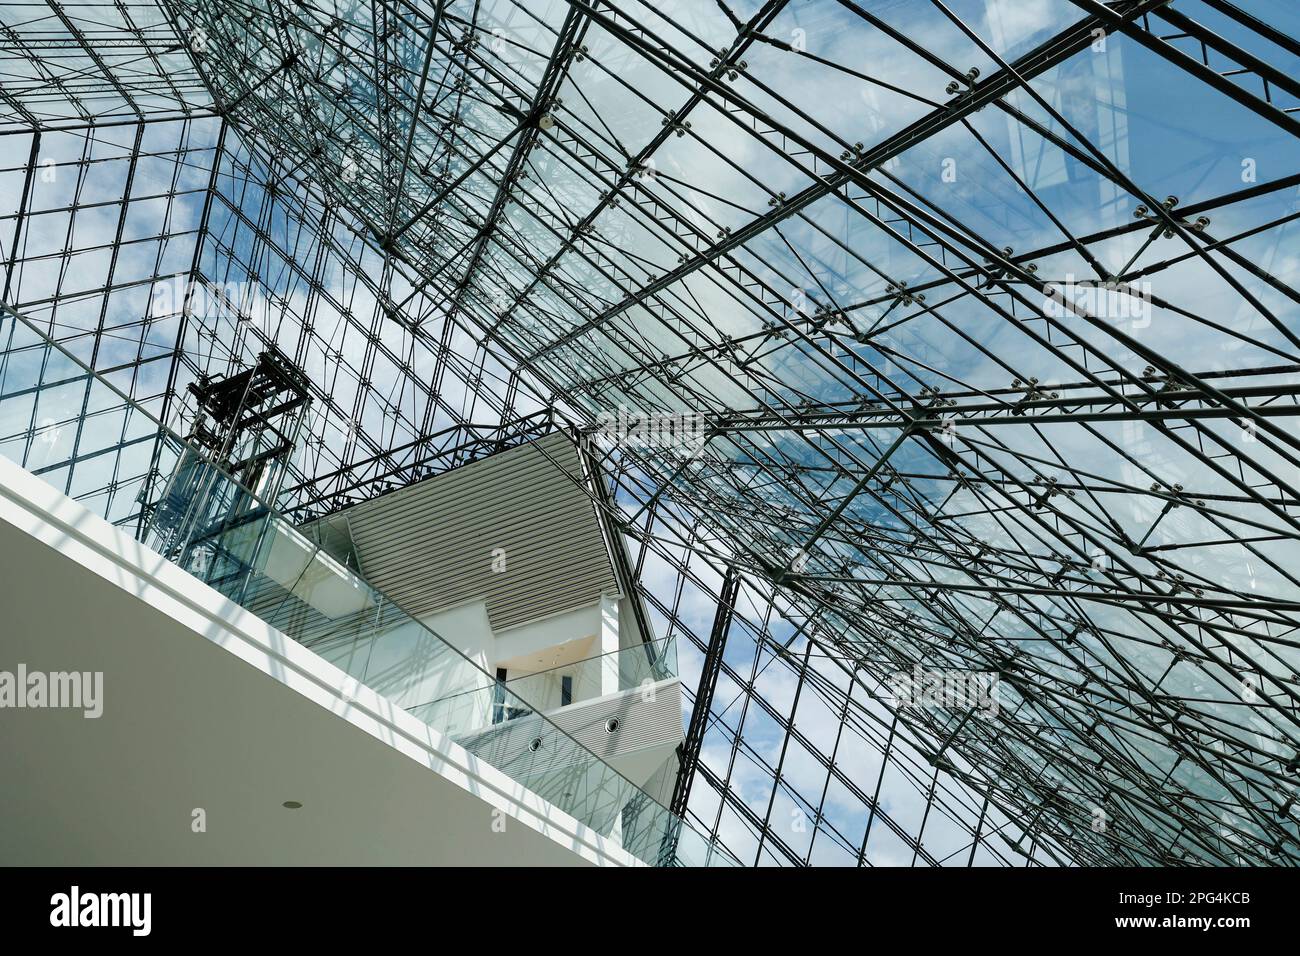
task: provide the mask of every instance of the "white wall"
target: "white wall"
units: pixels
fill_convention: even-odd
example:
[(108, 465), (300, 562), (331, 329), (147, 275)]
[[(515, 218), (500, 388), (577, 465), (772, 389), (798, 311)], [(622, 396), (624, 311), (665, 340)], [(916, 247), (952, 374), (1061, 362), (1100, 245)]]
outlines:
[[(451, 654), (444, 655), (443, 659), (427, 661), (428, 671), (414, 680), (409, 688), (402, 688), (401, 706), (411, 707), (418, 717), (451, 734), (459, 734), (491, 724), (494, 640), (484, 601), (476, 601), (426, 617), (420, 623), (471, 660), (465, 661)], [(411, 640), (391, 642), (386, 651), (391, 654), (412, 653)]]
[[(494, 663), (533, 654), (574, 641), (596, 637), (600, 633), (601, 622), (599, 605), (594, 604), (521, 625), (509, 628), (496, 633), (496, 642), (492, 659)], [(593, 650), (587, 656), (592, 656), (600, 651)]]

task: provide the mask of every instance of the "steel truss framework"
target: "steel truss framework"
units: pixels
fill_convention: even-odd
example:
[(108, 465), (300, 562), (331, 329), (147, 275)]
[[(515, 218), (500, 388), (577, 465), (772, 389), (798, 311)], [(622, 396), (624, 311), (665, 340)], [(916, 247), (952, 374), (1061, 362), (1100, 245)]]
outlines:
[[(283, 506), (306, 519), (557, 428), (570, 429), (611, 482), (601, 506), (626, 538), (659, 634), (678, 638), (686, 685), (697, 690), (673, 803), (747, 863), (790, 865), (1286, 864), (1300, 860), (1295, 793), (1300, 747), (1300, 498), (1298, 261), (1288, 248), (1300, 214), (1300, 15), (1280, 0), (720, 0), (658, 4), (636, 0), (121, 0), (115, 3), (0, 3), (0, 301), (31, 317), (131, 395), (176, 423), (187, 421), (186, 385), (202, 373), (237, 371), (273, 343), (310, 374), (312, 409)], [(996, 676), (997, 702), (905, 700), (898, 676)], [(677, 423), (673, 441), (610, 430), (629, 416)]]

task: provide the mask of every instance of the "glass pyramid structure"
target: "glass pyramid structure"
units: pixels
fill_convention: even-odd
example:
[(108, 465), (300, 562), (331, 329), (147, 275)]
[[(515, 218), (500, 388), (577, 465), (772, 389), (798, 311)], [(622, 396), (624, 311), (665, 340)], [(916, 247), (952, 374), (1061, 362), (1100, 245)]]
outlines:
[[(502, 448), (563, 429), (594, 450), (609, 494), (598, 501), (622, 534), (659, 637), (676, 639), (690, 708), (671, 809), (754, 865), (1275, 865), (1300, 862), (1296, 785), (1300, 774), (1300, 255), (1300, 9), (1282, 0), (124, 0), (114, 2), (0, 3), (0, 299), (178, 431), (196, 414), (189, 385), (246, 368), (273, 346), (308, 377), (311, 403), (278, 504), (303, 524)], [(78, 478), (71, 495), (135, 495), (148, 457)]]

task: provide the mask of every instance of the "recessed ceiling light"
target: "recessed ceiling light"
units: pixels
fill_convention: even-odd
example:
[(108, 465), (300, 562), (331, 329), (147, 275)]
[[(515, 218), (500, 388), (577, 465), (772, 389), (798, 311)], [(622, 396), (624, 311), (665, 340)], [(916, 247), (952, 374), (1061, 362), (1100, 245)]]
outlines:
[(303, 805), (301, 802), (293, 800), (288, 800), (283, 803), (282, 806), (288, 809), (300, 809)]

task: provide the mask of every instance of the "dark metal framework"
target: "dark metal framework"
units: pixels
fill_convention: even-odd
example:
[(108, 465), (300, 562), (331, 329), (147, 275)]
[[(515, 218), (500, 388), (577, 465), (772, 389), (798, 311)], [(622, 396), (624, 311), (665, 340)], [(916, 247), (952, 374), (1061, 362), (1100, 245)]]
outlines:
[[(795, 865), (1279, 864), (1300, 861), (1295, 796), (1300, 748), (1300, 440), (1294, 427), (1300, 383), (1300, 263), (1291, 252), (1300, 211), (1300, 14), (1280, 0), (682, 0), (142, 0), (0, 3), (0, 296), (136, 399), (181, 427), (194, 421), (186, 387), (204, 376), (234, 376), (274, 347), (308, 375), (309, 410), (281, 505), (304, 520), (562, 426), (581, 438), (611, 485), (596, 505), (625, 537), (659, 635), (678, 638), (685, 687), (698, 691), (674, 805), (748, 863)], [(998, 706), (917, 705), (900, 697), (897, 676), (974, 673), (996, 676)], [(677, 423), (673, 441), (610, 430), (636, 417)]]

